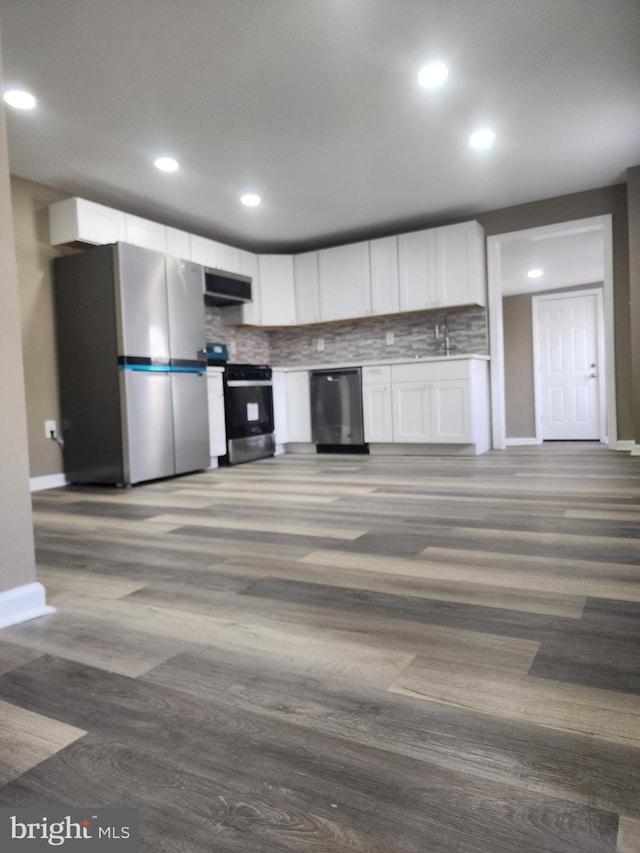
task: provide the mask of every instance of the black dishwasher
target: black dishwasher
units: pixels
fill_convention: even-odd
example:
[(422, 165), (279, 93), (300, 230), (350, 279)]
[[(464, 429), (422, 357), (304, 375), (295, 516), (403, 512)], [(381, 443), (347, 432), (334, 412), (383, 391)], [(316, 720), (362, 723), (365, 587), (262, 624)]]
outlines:
[(368, 447), (364, 441), (361, 372), (360, 368), (344, 368), (346, 369), (312, 371), (310, 375), (312, 440), (317, 446), (318, 452), (368, 452)]

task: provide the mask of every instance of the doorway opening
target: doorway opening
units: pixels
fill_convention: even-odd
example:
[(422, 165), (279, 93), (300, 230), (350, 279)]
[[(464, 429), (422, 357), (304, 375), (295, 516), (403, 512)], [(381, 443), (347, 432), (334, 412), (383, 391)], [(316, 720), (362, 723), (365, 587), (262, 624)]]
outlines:
[[(554, 435), (553, 429), (545, 430), (549, 417), (560, 421), (572, 411), (576, 439), (580, 439), (579, 424), (589, 415), (593, 440), (605, 441), (611, 449), (617, 449), (614, 342), (612, 238), (611, 216), (606, 215), (488, 237), (488, 266), (489, 327), (492, 410), (492, 447), (498, 450), (514, 444), (538, 444)], [(596, 305), (596, 355), (585, 343), (586, 328), (573, 318), (574, 329), (565, 332), (547, 323), (546, 354), (536, 331), (538, 308), (546, 300), (547, 309), (556, 298), (556, 308), (581, 313)], [(555, 358), (552, 373), (558, 370), (562, 353), (564, 364), (588, 368), (570, 380), (570, 370), (553, 377), (557, 382), (539, 375), (547, 357)], [(588, 303), (572, 302), (580, 294), (595, 294)], [(551, 310), (550, 315), (559, 319), (560, 310)]]

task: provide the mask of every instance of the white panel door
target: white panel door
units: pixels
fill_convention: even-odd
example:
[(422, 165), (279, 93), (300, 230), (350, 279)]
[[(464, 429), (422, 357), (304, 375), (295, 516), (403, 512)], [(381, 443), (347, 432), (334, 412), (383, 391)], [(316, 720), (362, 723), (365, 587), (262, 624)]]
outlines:
[(543, 440), (596, 440), (600, 438), (599, 415), (598, 350), (598, 305), (596, 293), (555, 298), (540, 298), (536, 300), (537, 308), (540, 413)]

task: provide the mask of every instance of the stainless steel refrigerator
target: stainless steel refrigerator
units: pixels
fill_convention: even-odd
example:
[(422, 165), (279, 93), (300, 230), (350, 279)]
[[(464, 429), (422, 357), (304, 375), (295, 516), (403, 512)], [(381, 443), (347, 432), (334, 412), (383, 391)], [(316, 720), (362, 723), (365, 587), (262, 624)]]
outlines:
[(128, 485), (209, 467), (209, 452), (203, 272), (199, 265), (135, 246), (119, 243), (57, 258), (54, 262), (55, 293), (65, 473), (70, 482)]

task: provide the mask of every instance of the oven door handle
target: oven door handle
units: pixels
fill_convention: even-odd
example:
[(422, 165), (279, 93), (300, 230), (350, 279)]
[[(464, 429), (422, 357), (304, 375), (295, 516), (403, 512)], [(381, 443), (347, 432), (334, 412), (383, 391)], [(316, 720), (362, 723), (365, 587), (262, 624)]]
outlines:
[(227, 387), (272, 387), (272, 380), (230, 380), (225, 383)]

